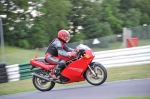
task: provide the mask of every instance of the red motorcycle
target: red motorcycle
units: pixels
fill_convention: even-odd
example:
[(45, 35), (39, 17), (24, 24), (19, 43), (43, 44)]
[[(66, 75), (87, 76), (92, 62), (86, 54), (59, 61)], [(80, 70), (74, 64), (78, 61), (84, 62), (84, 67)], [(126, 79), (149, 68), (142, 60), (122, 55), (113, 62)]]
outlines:
[(41, 68), (34, 72), (33, 75), (33, 79), (32, 77), (33, 84), (35, 87), (37, 89), (41, 91), (48, 91), (52, 89), (55, 85), (55, 83), (64, 84), (75, 82), (79, 82), (81, 81), (88, 80), (86, 81), (93, 85), (99, 85), (103, 84), (106, 80), (107, 76), (107, 71), (105, 67), (99, 63), (95, 62), (92, 62), (95, 56), (93, 52), (89, 47), (82, 44), (81, 44), (77, 46), (78, 51), (77, 53), (77, 57), (72, 59), (68, 60), (66, 64), (67, 65), (66, 67), (61, 73), (58, 77), (58, 80), (52, 80), (54, 79), (50, 78), (49, 73), (53, 71), (55, 67), (55, 65), (52, 65), (46, 62), (44, 57), (35, 58), (31, 59), (30, 63), (31, 65), (31, 70), (36, 67)]

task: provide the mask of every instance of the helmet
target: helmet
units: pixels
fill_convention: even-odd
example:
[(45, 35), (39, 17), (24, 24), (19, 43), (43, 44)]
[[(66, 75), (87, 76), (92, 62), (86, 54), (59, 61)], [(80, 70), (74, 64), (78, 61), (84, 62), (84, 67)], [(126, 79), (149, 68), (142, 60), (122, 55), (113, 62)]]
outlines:
[(58, 33), (58, 38), (64, 41), (65, 42), (69, 42), (70, 38), (70, 33), (66, 30), (60, 30)]

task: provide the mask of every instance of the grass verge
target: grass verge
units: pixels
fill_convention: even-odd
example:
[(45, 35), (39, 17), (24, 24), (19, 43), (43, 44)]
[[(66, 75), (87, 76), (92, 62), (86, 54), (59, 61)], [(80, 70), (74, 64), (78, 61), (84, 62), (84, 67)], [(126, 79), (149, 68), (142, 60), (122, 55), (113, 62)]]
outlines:
[(124, 98), (117, 98), (120, 99), (150, 99), (150, 97), (126, 97)]
[[(135, 79), (146, 78), (150, 78), (150, 65), (139, 65), (137, 66), (127, 66), (123, 67), (107, 68), (108, 75), (107, 80), (108, 81), (116, 81), (120, 80)], [(15, 93), (24, 92), (36, 90), (33, 85), (32, 83), (32, 79), (26, 79), (28, 80), (23, 80), (19, 81), (6, 83), (0, 84), (0, 95), (14, 94)], [(58, 87), (72, 86), (73, 85), (85, 84), (88, 82), (84, 81), (83, 82), (73, 83), (64, 85), (60, 84), (56, 84), (55, 88)]]
[[(16, 47), (9, 46), (5, 46), (5, 59), (6, 65), (19, 64), (26, 63), (30, 61), (30, 58), (31, 60), (34, 56), (43, 57), (45, 55), (45, 51), (40, 49), (31, 49), (33, 50), (29, 49), (31, 50), (27, 49), (24, 49)], [(110, 42), (108, 47), (107, 48), (103, 48), (95, 47), (97, 48), (93, 47), (93, 49), (92, 47), (93, 51), (99, 51), (112, 50), (120, 48), (120, 47), (122, 44), (122, 42), (113, 42), (115, 43)], [(138, 46), (141, 46), (150, 45), (150, 43), (149, 45), (150, 39), (146, 39), (148, 40), (139, 40), (138, 42)], [(1, 54), (2, 56), (1, 50), (0, 48), (0, 56), (1, 57), (2, 57)], [(2, 60), (0, 57), (0, 62), (2, 61)]]

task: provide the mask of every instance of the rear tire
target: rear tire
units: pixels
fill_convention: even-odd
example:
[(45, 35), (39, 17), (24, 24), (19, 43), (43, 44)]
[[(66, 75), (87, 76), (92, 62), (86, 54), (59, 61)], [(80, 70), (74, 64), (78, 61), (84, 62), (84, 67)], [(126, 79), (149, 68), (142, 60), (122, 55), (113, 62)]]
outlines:
[[(33, 84), (35, 87), (37, 89), (41, 91), (48, 91), (52, 89), (55, 85), (55, 83), (53, 82), (47, 81), (37, 77), (33, 76), (32, 80)], [(37, 71), (36, 72), (36, 73), (43, 76), (47, 76), (48, 74), (43, 70), (39, 70)]]
[(106, 80), (107, 78), (107, 71), (105, 67), (99, 63), (93, 62), (90, 64), (91, 69), (96, 73), (97, 70), (97, 74), (95, 77), (89, 68), (88, 67), (84, 75), (86, 80), (87, 80), (87, 82), (93, 85), (97, 85), (95, 86), (103, 84)]

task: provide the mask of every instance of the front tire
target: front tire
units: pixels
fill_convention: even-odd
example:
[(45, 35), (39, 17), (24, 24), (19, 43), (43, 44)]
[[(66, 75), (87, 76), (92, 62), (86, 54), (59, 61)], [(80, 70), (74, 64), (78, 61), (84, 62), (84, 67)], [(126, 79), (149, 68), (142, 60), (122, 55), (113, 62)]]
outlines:
[(92, 73), (90, 69), (88, 67), (85, 73), (85, 78), (87, 81), (88, 82), (93, 85), (100, 85), (104, 83), (106, 81), (107, 77), (107, 72), (106, 68), (102, 65), (98, 63), (94, 62), (93, 61), (90, 65), (90, 68), (95, 72), (96, 76)]
[[(35, 87), (37, 89), (41, 91), (48, 91), (52, 89), (55, 85), (55, 83), (53, 82), (47, 81), (37, 77), (33, 76), (32, 80), (33, 84)], [(47, 76), (48, 78), (48, 73), (44, 70), (40, 70), (36, 71), (36, 73), (42, 76)]]

